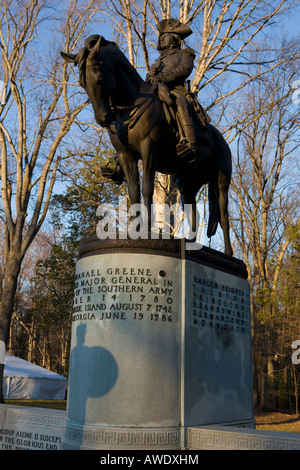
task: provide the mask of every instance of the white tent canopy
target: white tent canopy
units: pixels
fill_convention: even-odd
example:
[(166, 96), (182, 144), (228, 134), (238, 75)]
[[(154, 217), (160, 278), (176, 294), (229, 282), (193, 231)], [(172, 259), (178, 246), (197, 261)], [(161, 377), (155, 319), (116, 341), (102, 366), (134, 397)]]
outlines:
[(65, 399), (65, 395), (67, 379), (60, 375), (52, 372), (44, 368), (31, 363), (25, 360), (6, 354), (3, 385), (4, 398), (9, 399), (28, 399), (49, 400), (53, 399), (58, 400)]

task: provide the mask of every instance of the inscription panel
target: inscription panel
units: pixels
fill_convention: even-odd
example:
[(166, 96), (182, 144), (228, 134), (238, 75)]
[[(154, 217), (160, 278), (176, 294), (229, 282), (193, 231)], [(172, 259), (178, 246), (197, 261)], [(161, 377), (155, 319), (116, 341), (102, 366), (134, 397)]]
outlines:
[(185, 296), (185, 336), (186, 340), (185, 363), (185, 425), (190, 426), (215, 423), (250, 420), (253, 416), (251, 338), (250, 289), (247, 280), (231, 274), (193, 262), (187, 260), (185, 290), (191, 294)]
[(219, 330), (224, 330), (233, 331), (241, 333), (248, 333), (250, 330), (250, 310), (248, 290), (234, 286), (232, 280), (230, 286), (228, 283), (211, 280), (206, 276), (198, 276), (194, 274), (192, 284), (192, 293), (193, 297), (192, 312), (192, 325), (201, 328), (213, 328)]
[(138, 320), (169, 323), (178, 320), (178, 316), (174, 302), (174, 292), (175, 282), (172, 278), (172, 274), (163, 269), (157, 269), (131, 266), (133, 267), (107, 267), (77, 271), (75, 278), (74, 300), (72, 321), (104, 320)]

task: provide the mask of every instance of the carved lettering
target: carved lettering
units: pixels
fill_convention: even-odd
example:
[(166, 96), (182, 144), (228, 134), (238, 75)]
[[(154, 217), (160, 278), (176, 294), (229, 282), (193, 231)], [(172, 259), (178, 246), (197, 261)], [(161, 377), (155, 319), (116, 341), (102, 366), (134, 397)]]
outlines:
[(103, 322), (117, 320), (122, 321), (126, 320), (155, 322), (159, 321), (167, 323), (174, 321), (174, 313), (172, 309), (173, 299), (173, 279), (169, 279), (166, 271), (155, 272), (149, 268), (127, 267), (111, 267), (102, 269), (88, 270), (76, 273), (75, 280), (74, 299), (72, 321), (82, 321), (95, 320)]
[(0, 431), (0, 450), (38, 450), (36, 449), (45, 450), (59, 450), (61, 446), (61, 437), (56, 435), (27, 431), (17, 431), (13, 429), (1, 428)]
[(244, 290), (228, 285), (220, 283), (204, 278), (193, 276), (193, 284), (192, 321), (192, 325), (201, 328), (213, 328), (217, 330), (222, 330), (233, 331), (242, 333), (249, 332), (250, 324), (250, 320), (249, 305), (247, 308), (246, 295)]

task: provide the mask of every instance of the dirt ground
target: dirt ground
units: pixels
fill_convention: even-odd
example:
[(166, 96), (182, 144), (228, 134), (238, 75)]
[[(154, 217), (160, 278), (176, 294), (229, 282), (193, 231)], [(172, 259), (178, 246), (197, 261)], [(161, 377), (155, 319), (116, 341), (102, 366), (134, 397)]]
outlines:
[(282, 432), (287, 432), (300, 433), (300, 415), (278, 412), (255, 412), (256, 428), (259, 429), (275, 431)]

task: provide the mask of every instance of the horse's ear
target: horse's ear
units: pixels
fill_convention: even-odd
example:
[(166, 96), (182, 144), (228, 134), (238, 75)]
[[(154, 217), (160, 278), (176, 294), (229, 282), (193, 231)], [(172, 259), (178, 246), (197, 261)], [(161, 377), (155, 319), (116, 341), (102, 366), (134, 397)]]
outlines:
[(74, 63), (77, 55), (76, 54), (66, 53), (62, 51), (60, 53), (63, 59), (68, 62)]
[(96, 43), (96, 44), (93, 45), (92, 49), (90, 49), (91, 53), (90, 57), (93, 58), (99, 53), (100, 49), (101, 46), (105, 44), (104, 43), (105, 39), (101, 36), (100, 35)]

